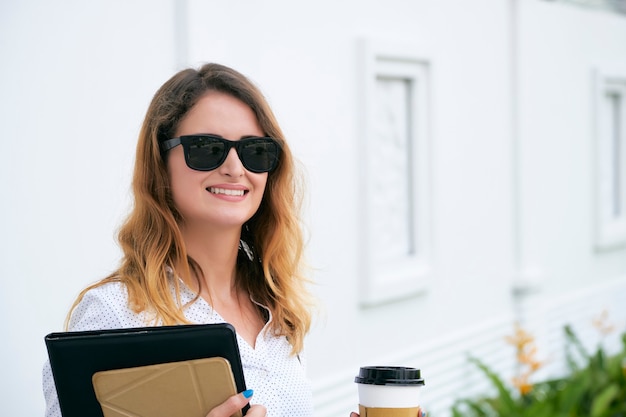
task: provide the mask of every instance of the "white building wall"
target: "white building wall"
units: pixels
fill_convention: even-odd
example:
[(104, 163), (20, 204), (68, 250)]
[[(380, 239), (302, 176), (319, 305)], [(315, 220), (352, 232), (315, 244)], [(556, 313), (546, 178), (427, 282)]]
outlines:
[(519, 11), (521, 33), (519, 47), (519, 103), (520, 139), (518, 160), (521, 174), (520, 190), (521, 252), (522, 268), (531, 268), (538, 271), (546, 294), (560, 293), (564, 287), (579, 288), (589, 285), (590, 280), (615, 277), (616, 272), (623, 272), (626, 262), (623, 246), (617, 245), (609, 250), (597, 250), (595, 243), (594, 217), (596, 184), (594, 160), (597, 139), (595, 129), (597, 107), (595, 101), (594, 70), (620, 73), (626, 79), (626, 29), (624, 16), (560, 4), (531, 1), (521, 1)]
[[(423, 404), (434, 414), (443, 416), (456, 396), (485, 388), (487, 384), (467, 363), (466, 354), (475, 353), (499, 370), (510, 374), (514, 352), (502, 342), (515, 319), (523, 319), (539, 336), (546, 352), (558, 353), (560, 324), (574, 319), (592, 344), (596, 336), (584, 322), (607, 307), (618, 320), (626, 321), (626, 252), (623, 246), (600, 252), (593, 249), (593, 118), (591, 70), (595, 65), (612, 70), (626, 66), (626, 23), (623, 16), (536, 0), (416, 1), (322, 1), (303, 3), (283, 0), (224, 2), (185, 1), (55, 2), (32, 0), (3, 2), (0, 6), (0, 117), (4, 161), (0, 166), (0, 182), (4, 191), (0, 208), (0, 267), (6, 283), (0, 295), (0, 328), (6, 340), (0, 348), (4, 379), (0, 379), (0, 415), (42, 415), (40, 368), (45, 359), (44, 334), (62, 329), (63, 318), (78, 290), (114, 269), (119, 255), (113, 236), (129, 204), (128, 191), (136, 138), (146, 106), (159, 85), (178, 69), (211, 61), (228, 64), (250, 76), (264, 90), (307, 174), (309, 196), (305, 216), (316, 293), (322, 308), (308, 342), (308, 364), (315, 391), (316, 417), (345, 416), (356, 407), (356, 388), (352, 381), (361, 364), (400, 364), (420, 367), (427, 382)], [(429, 220), (429, 267), (424, 292), (366, 308), (359, 303), (360, 287), (368, 271), (363, 269), (367, 225), (362, 214), (363, 181), (360, 149), (371, 125), (362, 108), (368, 97), (358, 43), (364, 41), (381, 46), (382, 50), (419, 59), (428, 66)], [(384, 169), (368, 174), (384, 181), (389, 175)], [(512, 288), (524, 289), (526, 296), (515, 296)], [(549, 371), (563, 371), (557, 362)]]
[[(526, 0), (517, 2), (519, 32), (517, 50), (518, 95), (516, 163), (518, 167), (518, 204), (516, 208), (518, 227), (517, 277), (524, 295), (516, 299), (524, 322), (539, 338), (544, 358), (561, 358), (563, 349), (561, 325), (571, 323), (581, 339), (592, 349), (601, 337), (591, 322), (605, 310), (614, 324), (622, 331), (626, 325), (626, 313), (623, 301), (626, 297), (626, 233), (622, 233), (621, 242), (605, 247), (598, 247), (597, 228), (598, 190), (604, 179), (598, 176), (599, 168), (597, 161), (599, 112), (596, 72), (608, 73), (626, 81), (626, 17), (603, 10), (573, 6), (564, 1), (556, 3)], [(551, 359), (543, 374), (563, 372), (563, 362)], [(602, 341), (608, 346), (618, 348), (618, 340), (614, 337)], [(626, 183), (622, 182), (620, 188), (626, 194)], [(626, 157), (622, 156), (621, 168), (623, 172)], [(626, 133), (622, 130), (622, 144)]]

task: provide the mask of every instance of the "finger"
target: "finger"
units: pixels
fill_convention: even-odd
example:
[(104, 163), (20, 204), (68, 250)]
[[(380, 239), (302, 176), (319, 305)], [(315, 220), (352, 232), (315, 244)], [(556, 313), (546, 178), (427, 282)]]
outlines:
[(360, 417), (359, 414), (358, 414), (355, 412), (351, 412), (350, 417)]
[(247, 390), (243, 392), (230, 397), (225, 401), (221, 404), (213, 408), (206, 417), (229, 417), (248, 404), (253, 394), (253, 390)]
[(261, 405), (255, 404), (256, 405), (251, 405), (248, 411), (247, 412), (245, 417), (265, 417), (267, 411), (265, 407)]

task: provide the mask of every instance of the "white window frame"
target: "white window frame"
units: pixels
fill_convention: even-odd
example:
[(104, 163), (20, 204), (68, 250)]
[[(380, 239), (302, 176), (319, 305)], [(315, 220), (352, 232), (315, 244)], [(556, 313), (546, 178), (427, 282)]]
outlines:
[[(594, 70), (594, 86), (595, 134), (594, 153), (595, 177), (594, 181), (595, 217), (595, 246), (597, 250), (608, 250), (626, 245), (626, 69), (618, 71)], [(608, 99), (614, 95), (617, 99)]]
[[(363, 261), (360, 266), (360, 300), (362, 307), (373, 306), (422, 293), (427, 290), (428, 279), (432, 273), (432, 220), (431, 129), (430, 125), (432, 60), (424, 53), (415, 53), (415, 46), (369, 40), (361, 40), (359, 45), (360, 103), (359, 135), (360, 195), (361, 222), (360, 257)], [(406, 109), (409, 158), (406, 184), (389, 184), (390, 188), (396, 186), (408, 187), (408, 205), (410, 210), (406, 224), (411, 246), (416, 249), (389, 259), (378, 259), (377, 238), (372, 231), (384, 227), (385, 215), (374, 211), (376, 196), (371, 184), (385, 174), (384, 170), (370, 170), (372, 158), (376, 158), (381, 143), (376, 143), (375, 133), (377, 116), (376, 111), (377, 84), (378, 80), (401, 80), (406, 82), (408, 103)]]

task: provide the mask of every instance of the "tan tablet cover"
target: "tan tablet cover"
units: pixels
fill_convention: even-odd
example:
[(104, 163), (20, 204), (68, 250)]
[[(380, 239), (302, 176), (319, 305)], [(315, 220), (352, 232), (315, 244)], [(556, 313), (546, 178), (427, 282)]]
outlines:
[[(220, 357), (209, 358), (98, 372), (93, 375), (92, 380), (96, 396), (102, 408), (104, 417), (172, 417), (176, 416), (195, 417), (205, 417), (211, 409), (236, 393), (236, 387), (229, 361)], [(239, 412), (233, 416), (241, 417), (243, 413)]]

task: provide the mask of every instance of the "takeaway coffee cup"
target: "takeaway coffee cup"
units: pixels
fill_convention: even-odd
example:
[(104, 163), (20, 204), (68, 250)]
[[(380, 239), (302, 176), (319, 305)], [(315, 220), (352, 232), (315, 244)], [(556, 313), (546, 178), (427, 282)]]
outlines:
[(360, 367), (359, 375), (354, 380), (358, 384), (359, 406), (360, 417), (418, 417), (419, 407), (419, 390), (425, 384), (419, 369), (404, 367), (380, 366)]

